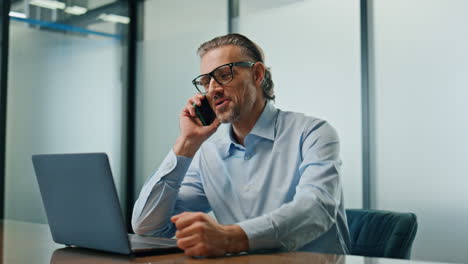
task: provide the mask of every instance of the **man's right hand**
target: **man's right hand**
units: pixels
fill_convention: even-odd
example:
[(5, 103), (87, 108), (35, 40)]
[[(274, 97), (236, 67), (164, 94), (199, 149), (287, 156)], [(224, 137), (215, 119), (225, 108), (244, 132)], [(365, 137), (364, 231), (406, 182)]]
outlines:
[(216, 131), (220, 124), (220, 120), (216, 118), (211, 125), (207, 126), (203, 126), (201, 122), (197, 116), (196, 117), (195, 109), (193, 105), (194, 103), (199, 106), (201, 106), (201, 101), (205, 96), (201, 94), (197, 94), (188, 100), (181, 114), (179, 123), (180, 127), (180, 135), (177, 139), (173, 149), (174, 153), (178, 156), (193, 157), (203, 142), (211, 136)]

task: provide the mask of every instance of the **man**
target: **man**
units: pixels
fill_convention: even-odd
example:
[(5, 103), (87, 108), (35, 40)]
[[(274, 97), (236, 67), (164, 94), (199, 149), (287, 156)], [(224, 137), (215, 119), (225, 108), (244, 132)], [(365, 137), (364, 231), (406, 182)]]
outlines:
[[(230, 34), (216, 38), (201, 45), (197, 52), (201, 58), (201, 74), (193, 82), (200, 93), (189, 99), (180, 116), (180, 134), (173, 148), (156, 172), (146, 182), (134, 207), (132, 225), (136, 234), (171, 237), (175, 234), (178, 245), (189, 256), (214, 256), (262, 249), (301, 250), (344, 254), (348, 252), (349, 237), (344, 208), (340, 177), (339, 141), (335, 131), (327, 122), (297, 113), (280, 111), (269, 102), (274, 99), (273, 84), (270, 71), (266, 68), (262, 51), (254, 42), (239, 34)], [(202, 126), (195, 113), (194, 104), (200, 106), (205, 95), (216, 115), (216, 119), (210, 126)], [(220, 123), (230, 123), (229, 133), (216, 140), (206, 141), (219, 127)], [(218, 222), (207, 215), (212, 210)]]

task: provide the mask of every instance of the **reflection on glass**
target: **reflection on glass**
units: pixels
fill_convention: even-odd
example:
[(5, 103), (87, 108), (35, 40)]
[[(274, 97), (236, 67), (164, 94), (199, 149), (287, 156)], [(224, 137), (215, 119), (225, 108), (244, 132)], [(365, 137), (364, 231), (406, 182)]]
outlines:
[(26, 23), (33, 27), (55, 31), (60, 31), (67, 34), (83, 34), (107, 36), (122, 39), (123, 25), (129, 24), (127, 1), (106, 0), (65, 2), (52, 0), (25, 0), (21, 1), (13, 1), (9, 15), (14, 20)]

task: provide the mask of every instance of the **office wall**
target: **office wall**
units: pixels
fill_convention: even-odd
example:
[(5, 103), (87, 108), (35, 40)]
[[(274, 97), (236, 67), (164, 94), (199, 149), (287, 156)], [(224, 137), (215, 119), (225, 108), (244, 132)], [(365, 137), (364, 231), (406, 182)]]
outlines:
[[(120, 79), (123, 53), (120, 42), (114, 39), (99, 37), (92, 38), (79, 35), (70, 35), (33, 28), (22, 22), (11, 21), (7, 118), (6, 159), (5, 218), (44, 223), (46, 220), (31, 160), (31, 155), (42, 153), (87, 152), (108, 152), (116, 184), (119, 188), (121, 183), (122, 149), (122, 84)], [(87, 190), (82, 190), (85, 196)]]
[(467, 173), (468, 169), (468, 107), (466, 103), (468, 96), (468, 0), (395, 0), (389, 1), (375, 0), (370, 2), (371, 20), (370, 40), (371, 46), (371, 86), (373, 93), (373, 126), (372, 135), (375, 140), (372, 159), (372, 173), (375, 177), (374, 190), (374, 208), (413, 212), (418, 216), (419, 228), (413, 249), (413, 259), (464, 263), (468, 258), (467, 246), (468, 226), (468, 196), (465, 189), (468, 185)]
[(179, 114), (189, 98), (196, 93), (195, 87), (191, 84), (192, 79), (200, 74), (199, 61), (196, 50), (201, 43), (214, 37), (227, 33), (227, 1), (213, 0), (200, 0), (196, 1), (184, 0), (166, 0), (162, 1), (144, 1), (144, 40), (138, 43), (137, 88), (137, 139), (136, 164), (136, 197), (145, 181), (159, 165), (172, 147), (179, 132)]
[(360, 46), (359, 0), (337, 0), (321, 1), (317, 0), (295, 1), (284, 1), (240, 0), (239, 5), (239, 17), (234, 20), (235, 31), (246, 35), (255, 41), (263, 48), (266, 55), (266, 64), (271, 67), (277, 97), (276, 106), (284, 110), (301, 112), (327, 120), (337, 129), (341, 143), (341, 154), (343, 162), (342, 176), (346, 208), (362, 208), (362, 160)]

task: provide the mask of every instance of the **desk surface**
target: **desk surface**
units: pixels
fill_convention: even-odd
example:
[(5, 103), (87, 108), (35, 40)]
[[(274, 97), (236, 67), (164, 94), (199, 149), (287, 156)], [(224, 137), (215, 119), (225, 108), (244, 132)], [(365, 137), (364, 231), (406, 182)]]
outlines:
[(297, 252), (269, 254), (257, 254), (225, 257), (219, 258), (196, 259), (180, 254), (173, 254), (157, 256), (141, 257), (131, 257), (78, 248), (66, 248), (62, 245), (54, 243), (51, 237), (48, 225), (22, 222), (9, 220), (0, 221), (2, 227), (0, 231), (2, 238), (0, 243), (1, 263), (15, 264), (34, 263), (42, 264), (43, 263), (57, 264), (65, 263), (69, 264), (78, 263), (158, 263), (167, 264), (171, 263), (175, 264), (188, 263), (192, 264), (219, 263), (227, 264), (232, 263), (266, 263), (270, 264), (285, 263), (308, 263), (327, 264), (356, 263), (363, 264), (380, 263), (384, 264), (395, 263), (405, 264), (414, 263), (422, 264), (423, 262), (378, 258), (368, 258), (357, 256), (350, 256), (319, 254), (315, 253)]

